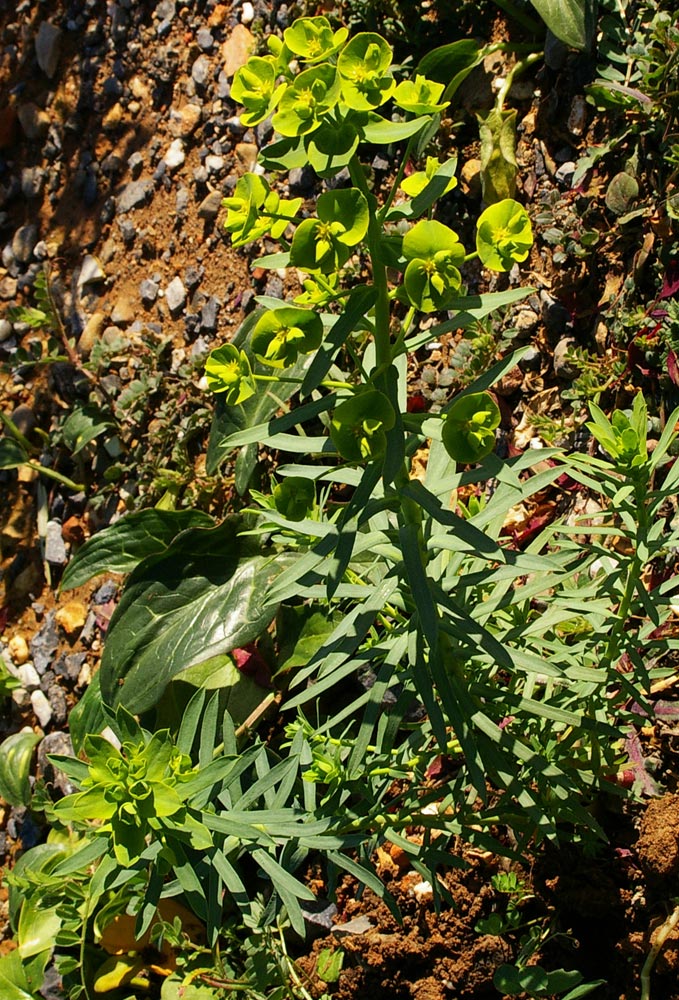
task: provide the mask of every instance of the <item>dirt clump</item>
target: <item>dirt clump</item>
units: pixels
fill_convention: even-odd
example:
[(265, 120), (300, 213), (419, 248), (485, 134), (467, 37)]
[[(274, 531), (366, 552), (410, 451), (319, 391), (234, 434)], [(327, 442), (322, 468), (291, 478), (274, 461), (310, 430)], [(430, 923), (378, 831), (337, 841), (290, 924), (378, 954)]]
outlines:
[(649, 803), (641, 821), (640, 834), (636, 847), (640, 864), (649, 877), (666, 880), (676, 878), (679, 874), (679, 795), (668, 794)]

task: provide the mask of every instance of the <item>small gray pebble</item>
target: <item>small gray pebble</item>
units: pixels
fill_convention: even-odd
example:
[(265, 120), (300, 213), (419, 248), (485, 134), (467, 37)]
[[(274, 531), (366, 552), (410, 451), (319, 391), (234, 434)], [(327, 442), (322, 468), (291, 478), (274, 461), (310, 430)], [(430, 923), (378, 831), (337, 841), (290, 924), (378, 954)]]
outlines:
[(210, 30), (204, 27), (200, 27), (196, 35), (196, 40), (199, 47), (205, 52), (209, 52), (212, 48), (214, 44), (214, 38)]
[(183, 307), (186, 301), (186, 290), (180, 277), (176, 276), (169, 284), (165, 292), (165, 299), (171, 314), (179, 312)]
[(118, 214), (124, 214), (146, 203), (152, 192), (154, 187), (153, 180), (147, 179), (133, 181), (127, 184), (121, 193), (117, 198), (117, 208)]
[(570, 381), (577, 377), (580, 371), (579, 367), (568, 359), (568, 354), (575, 345), (575, 341), (571, 338), (563, 338), (555, 345), (553, 356), (553, 366), (556, 377), (562, 379)]
[(143, 305), (147, 307), (153, 305), (157, 298), (159, 290), (159, 287), (157, 283), (149, 279), (144, 279), (140, 284), (139, 289), (140, 297)]
[(218, 214), (221, 207), (222, 195), (220, 191), (215, 190), (209, 193), (203, 200), (199, 206), (197, 213), (199, 217), (208, 221), (214, 220)]
[(65, 565), (68, 559), (66, 548), (62, 536), (62, 525), (57, 521), (51, 520), (47, 522), (45, 546), (45, 559), (50, 563), (56, 565)]
[(211, 71), (211, 65), (209, 59), (204, 55), (200, 55), (194, 62), (191, 68), (191, 76), (196, 86), (201, 88), (205, 87), (210, 77)]

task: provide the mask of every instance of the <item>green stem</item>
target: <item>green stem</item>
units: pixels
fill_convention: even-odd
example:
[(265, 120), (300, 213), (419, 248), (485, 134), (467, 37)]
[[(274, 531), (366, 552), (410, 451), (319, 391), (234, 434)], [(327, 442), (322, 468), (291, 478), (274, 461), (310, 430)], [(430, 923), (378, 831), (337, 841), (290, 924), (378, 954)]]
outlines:
[[(280, 375), (271, 376), (253, 373), (253, 378), (258, 381), (273, 383), (287, 382), (293, 384), (301, 385), (303, 380), (298, 378)], [(352, 390), (356, 387), (350, 383), (332, 380), (323, 380), (318, 384), (322, 387), (341, 390), (346, 389)]]
[(407, 144), (406, 149), (400, 163), (395, 177), (388, 195), (383, 207), (378, 214), (378, 220), (381, 225), (387, 214), (402, 180), (404, 175), (406, 166), (408, 162), (412, 151), (416, 143), (419, 133), (416, 133), (415, 136), (411, 136)]
[(514, 65), (508, 73), (504, 82), (496, 98), (495, 107), (497, 111), (502, 111), (504, 103), (516, 77), (522, 73), (538, 60), (542, 58), (544, 53), (542, 51), (531, 53)]
[(77, 484), (65, 476), (47, 467), (43, 466), (36, 462), (28, 461), (24, 463), (27, 467), (60, 483), (77, 492), (82, 492), (85, 488), (84, 484)]
[[(381, 222), (375, 212), (371, 210), (367, 237), (368, 249), (372, 264), (372, 272), (373, 284), (376, 292), (374, 337), (375, 343), (375, 368), (386, 374), (386, 370), (391, 366), (390, 319), (390, 307), (386, 269), (381, 253), (381, 243), (382, 229)], [(374, 197), (370, 191), (360, 161), (354, 155), (349, 163), (349, 167), (352, 183), (364, 195), (369, 205), (374, 204)]]

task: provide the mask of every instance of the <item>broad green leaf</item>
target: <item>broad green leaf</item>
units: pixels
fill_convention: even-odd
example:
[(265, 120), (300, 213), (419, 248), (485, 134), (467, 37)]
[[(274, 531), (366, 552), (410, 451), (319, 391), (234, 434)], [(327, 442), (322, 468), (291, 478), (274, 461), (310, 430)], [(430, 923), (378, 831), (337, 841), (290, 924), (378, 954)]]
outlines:
[(237, 535), (240, 524), (239, 519), (229, 519), (215, 529), (193, 529), (180, 535), (163, 554), (145, 559), (133, 573), (111, 620), (100, 671), (102, 694), (109, 705), (121, 704), (136, 714), (150, 708), (158, 701), (170, 680), (190, 666), (253, 641), (271, 621), (277, 609), (264, 601), (267, 588), (288, 561), (278, 556), (248, 555)]
[(594, 18), (593, 14), (595, 4), (590, 0), (531, 0), (532, 4), (549, 29), (559, 40), (576, 49), (585, 50), (590, 44)]
[(43, 952), (50, 952), (54, 945), (55, 938), (61, 926), (62, 920), (58, 915), (56, 907), (40, 908), (26, 900), (22, 907), (19, 921), (18, 932), (19, 950), (22, 960), (30, 958)]
[(82, 748), (85, 738), (89, 734), (100, 734), (104, 728), (111, 725), (111, 719), (103, 707), (100, 685), (100, 676), (99, 671), (92, 679), (86, 690), (69, 714), (69, 730), (75, 752), (78, 753)]
[(24, 449), (18, 441), (8, 436), (3, 436), (0, 440), (0, 469), (9, 469), (16, 468), (29, 461), (29, 457)]
[[(168, 686), (158, 706), (157, 726), (179, 727), (196, 688), (219, 693), (218, 703), (220, 719), (227, 710), (236, 726), (243, 723), (267, 695), (267, 691), (257, 679), (238, 667), (231, 656), (226, 654), (213, 657), (188, 668), (177, 675)], [(265, 672), (260, 680), (267, 680)]]
[(434, 49), (425, 55), (418, 65), (416, 72), (434, 80), (441, 82), (446, 85), (445, 98), (450, 100), (459, 86), (470, 72), (474, 68), (482, 62), (486, 52), (485, 48), (479, 46), (477, 42), (472, 39), (462, 39)]
[[(0, 957), (0, 990), (3, 1000), (35, 1000), (36, 996), (27, 980), (26, 972), (21, 960), (20, 953), (16, 950)], [(36, 991), (42, 983), (36, 984)]]
[(310, 164), (320, 177), (334, 176), (342, 167), (347, 166), (358, 146), (359, 136), (355, 127), (349, 122), (324, 124), (305, 139), (305, 146)]
[(305, 166), (308, 161), (308, 155), (305, 146), (300, 137), (295, 136), (278, 139), (262, 148), (258, 158), (260, 163), (268, 170), (290, 170)]
[(406, 121), (398, 122), (393, 122), (376, 114), (370, 114), (366, 123), (361, 126), (361, 130), (364, 140), (370, 143), (383, 145), (401, 141), (415, 135), (431, 121), (431, 116), (426, 115)]
[(28, 805), (31, 797), (31, 789), (29, 781), (29, 777), (32, 772), (32, 759), (34, 748), (40, 741), (42, 736), (31, 731), (22, 731), (8, 736), (0, 745), (0, 797), (10, 804), (17, 807)]
[(92, 578), (105, 572), (116, 573), (129, 573), (143, 558), (163, 552), (179, 533), (189, 528), (210, 527), (215, 523), (210, 516), (198, 510), (168, 511), (155, 508), (128, 514), (96, 534), (83, 545), (69, 563), (64, 573), (61, 589), (66, 590), (81, 586)]
[(74, 409), (63, 424), (62, 431), (66, 445), (74, 455), (79, 453), (87, 444), (94, 440), (107, 429), (115, 426), (115, 422), (103, 414), (99, 408), (93, 405), (86, 405)]

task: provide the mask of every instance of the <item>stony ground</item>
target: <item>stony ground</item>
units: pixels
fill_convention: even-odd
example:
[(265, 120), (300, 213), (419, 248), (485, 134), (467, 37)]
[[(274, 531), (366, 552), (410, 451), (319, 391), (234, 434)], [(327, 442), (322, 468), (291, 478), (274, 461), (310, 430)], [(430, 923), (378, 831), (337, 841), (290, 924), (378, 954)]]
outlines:
[[(196, 501), (218, 513), (230, 495), (229, 477), (218, 481), (204, 467), (210, 412), (199, 388), (200, 362), (210, 347), (229, 339), (260, 292), (281, 297), (288, 277), (250, 270), (251, 252), (231, 250), (219, 226), (220, 204), (267, 139), (267, 126), (244, 130), (229, 96), (231, 76), (269, 31), (284, 28), (295, 12), (284, 3), (219, 3), (214, 0), (24, 2), (0, 12), (0, 331), (2, 409), (35, 444), (42, 460), (83, 488), (70, 490), (26, 468), (0, 473), (0, 653), (19, 685), (4, 702), (0, 736), (28, 725), (47, 734), (39, 749), (39, 769), (49, 780), (45, 753), (68, 750), (67, 713), (92, 676), (118, 591), (114, 578), (60, 596), (56, 588), (70, 553), (91, 533), (129, 508), (163, 500), (180, 504)], [(532, 889), (529, 917), (551, 922), (561, 935), (551, 947), (554, 960), (610, 982), (596, 998), (637, 997), (640, 970), (656, 925), (679, 890), (679, 799), (675, 792), (676, 736), (652, 731), (669, 794), (624, 816), (611, 802), (602, 820), (612, 840), (595, 861), (570, 854), (542, 855), (522, 874)], [(337, 997), (494, 998), (492, 969), (512, 956), (504, 941), (473, 931), (498, 860), (470, 855), (468, 872), (449, 876), (457, 908), (439, 919), (413, 892), (412, 876), (395, 858), (380, 858), (381, 871), (403, 905), (406, 921), (402, 930), (375, 900), (339, 900), (338, 921), (366, 917), (362, 933), (345, 932), (344, 947), (354, 956), (338, 988)], [(576, 377), (567, 353), (574, 344), (599, 348), (602, 366), (609, 364), (611, 347), (600, 310), (618, 295), (647, 233), (641, 232), (632, 251), (608, 239), (596, 259), (561, 270), (554, 268), (550, 243), (539, 239), (523, 280), (533, 282), (536, 292), (504, 321), (506, 334), (532, 348), (500, 388), (508, 450), (525, 447), (536, 433), (537, 418), (569, 421), (560, 393)], [(579, 155), (601, 127), (586, 110), (581, 86), (591, 71), (585, 58), (548, 71), (517, 88), (522, 196), (535, 210), (550, 203), (562, 221), (573, 208), (570, 180)], [(440, 405), (473, 365), (467, 342), (452, 338), (431, 347), (413, 368), (413, 392), (428, 405)], [(47, 268), (62, 326), (49, 337), (11, 320), (11, 306), (35, 304), (35, 278)], [(0, 852), (7, 862), (44, 835), (33, 816), (0, 804)], [(464, 219), (479, 207), (477, 143), (463, 128), (461, 181), (452, 207)], [(656, 997), (678, 998), (679, 941), (668, 944), (656, 968)], [(488, 64), (470, 80), (461, 101), (465, 114), (487, 102), (496, 65)], [(290, 194), (312, 195), (315, 181), (310, 170), (296, 170), (289, 177)], [(540, 527), (546, 511), (531, 508), (514, 527), (518, 536)], [(595, 176), (588, 192), (594, 217), (600, 211), (603, 188)], [(488, 17), (489, 36), (503, 37), (507, 22)], [(378, 179), (388, 179), (391, 164), (379, 158), (372, 165)], [(483, 276), (471, 266), (465, 280), (474, 289)], [(77, 407), (85, 422), (68, 428), (67, 417)], [(430, 25), (435, 45), (443, 41), (441, 22)], [(78, 433), (93, 441), (78, 448)]]

